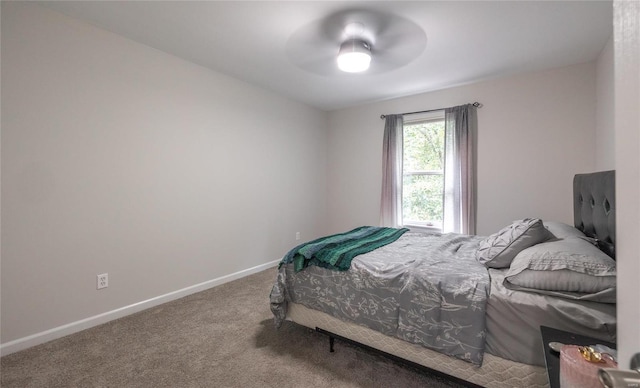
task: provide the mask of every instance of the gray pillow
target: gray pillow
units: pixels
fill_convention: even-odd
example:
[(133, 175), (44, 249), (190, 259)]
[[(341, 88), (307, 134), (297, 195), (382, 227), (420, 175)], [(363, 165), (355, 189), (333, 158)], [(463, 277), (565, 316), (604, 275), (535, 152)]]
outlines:
[(559, 239), (563, 239), (569, 237), (586, 237), (583, 232), (570, 225), (561, 222), (553, 221), (548, 221), (544, 220), (544, 225), (549, 231), (554, 236)]
[(540, 219), (533, 219), (527, 218), (516, 222), (493, 234), (480, 242), (476, 255), (477, 260), (488, 267), (495, 268), (505, 268), (509, 266), (516, 255), (522, 250), (544, 241), (553, 237), (544, 226)]
[(616, 277), (616, 264), (614, 260), (587, 241), (579, 237), (568, 237), (564, 239), (542, 243), (523, 250), (515, 257), (505, 277), (504, 284), (507, 288), (563, 297), (572, 299), (587, 300), (609, 303), (615, 303)]

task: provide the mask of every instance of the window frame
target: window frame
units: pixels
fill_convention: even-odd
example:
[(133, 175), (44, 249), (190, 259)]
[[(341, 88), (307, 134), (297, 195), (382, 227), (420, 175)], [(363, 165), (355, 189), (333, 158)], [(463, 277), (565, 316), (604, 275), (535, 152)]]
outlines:
[[(414, 125), (422, 123), (445, 121), (445, 110), (438, 110), (436, 111), (423, 113), (412, 115), (412, 118), (403, 120), (403, 156), (405, 151), (404, 144), (405, 126), (410, 125)], [(402, 226), (407, 227), (411, 229), (434, 232), (442, 232), (443, 228), (443, 224), (430, 221), (419, 221), (411, 220), (407, 222), (402, 213)], [(406, 175), (419, 176), (440, 175), (444, 178), (444, 160), (443, 163), (443, 171), (412, 171), (408, 173), (404, 171), (404, 155), (401, 163), (403, 163), (402, 176), (399, 183), (402, 189), (404, 186), (404, 179)], [(403, 209), (403, 204), (404, 194), (399, 199), (401, 203), (400, 209)], [(443, 188), (442, 199), (442, 203), (444, 207), (444, 190)], [(447, 151), (445, 146), (443, 151)]]

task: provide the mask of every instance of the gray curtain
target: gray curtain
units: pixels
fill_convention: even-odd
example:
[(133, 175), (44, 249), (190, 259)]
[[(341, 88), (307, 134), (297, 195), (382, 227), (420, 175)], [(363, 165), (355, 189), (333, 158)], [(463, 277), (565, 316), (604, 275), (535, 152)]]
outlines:
[(388, 227), (396, 227), (402, 224), (402, 211), (401, 207), (402, 189), (403, 132), (403, 119), (402, 115), (389, 115), (385, 117), (385, 123), (383, 143), (383, 169), (380, 220), (380, 225)]
[(444, 169), (445, 181), (443, 231), (467, 234), (475, 234), (476, 226), (476, 140), (477, 126), (476, 108), (471, 104), (460, 106), (445, 109), (445, 165)]

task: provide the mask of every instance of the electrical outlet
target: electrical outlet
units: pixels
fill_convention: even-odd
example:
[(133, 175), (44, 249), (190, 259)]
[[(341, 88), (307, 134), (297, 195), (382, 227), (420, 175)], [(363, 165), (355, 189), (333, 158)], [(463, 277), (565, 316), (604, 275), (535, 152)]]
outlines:
[(300, 240), (301, 237), (300, 232), (296, 232), (295, 237), (296, 240)]
[(98, 290), (101, 289), (108, 287), (108, 273), (105, 273), (97, 275), (97, 288)]

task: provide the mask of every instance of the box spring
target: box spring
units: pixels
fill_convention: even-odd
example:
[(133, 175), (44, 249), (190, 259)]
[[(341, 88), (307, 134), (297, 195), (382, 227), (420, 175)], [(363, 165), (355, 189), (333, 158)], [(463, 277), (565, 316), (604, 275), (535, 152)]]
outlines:
[(546, 371), (543, 367), (529, 365), (508, 360), (485, 353), (482, 367), (477, 367), (467, 362), (453, 358), (411, 343), (379, 333), (366, 327), (342, 321), (327, 314), (311, 309), (299, 304), (289, 303), (287, 315), (287, 319), (304, 326), (314, 329), (319, 328), (368, 346), (454, 377), (482, 386), (490, 388), (537, 387), (549, 387)]

